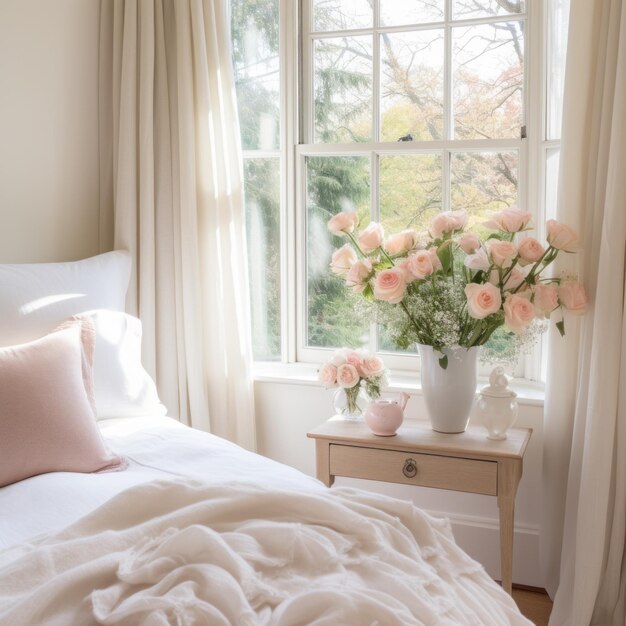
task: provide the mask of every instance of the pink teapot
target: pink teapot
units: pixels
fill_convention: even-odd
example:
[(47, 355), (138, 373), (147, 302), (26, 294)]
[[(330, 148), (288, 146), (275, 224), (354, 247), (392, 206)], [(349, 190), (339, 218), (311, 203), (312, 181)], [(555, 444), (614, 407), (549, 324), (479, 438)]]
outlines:
[(410, 396), (404, 392), (400, 394), (401, 398), (401, 404), (394, 400), (385, 399), (381, 399), (370, 402), (365, 412), (364, 418), (367, 425), (374, 434), (380, 436), (394, 436), (402, 423), (404, 416), (403, 412)]

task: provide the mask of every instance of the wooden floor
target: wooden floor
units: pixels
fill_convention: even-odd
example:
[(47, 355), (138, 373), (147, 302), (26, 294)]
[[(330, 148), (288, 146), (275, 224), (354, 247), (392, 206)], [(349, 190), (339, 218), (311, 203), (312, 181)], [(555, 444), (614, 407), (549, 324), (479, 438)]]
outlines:
[(545, 592), (533, 591), (521, 589), (513, 589), (513, 596), (521, 612), (537, 626), (547, 626), (552, 606), (552, 602), (549, 597)]

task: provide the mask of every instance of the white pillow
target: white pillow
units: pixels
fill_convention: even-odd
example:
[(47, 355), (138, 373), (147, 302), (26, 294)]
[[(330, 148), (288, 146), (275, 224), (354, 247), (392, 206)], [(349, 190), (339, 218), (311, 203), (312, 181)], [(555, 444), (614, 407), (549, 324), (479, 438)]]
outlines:
[(99, 310), (80, 314), (79, 318), (86, 317), (92, 320), (96, 333), (95, 353), (93, 370), (96, 413), (98, 419), (132, 416), (165, 415), (167, 410), (160, 402), (155, 384), (143, 367), (141, 361), (141, 348), (142, 326), (139, 319), (122, 312)]
[(29, 342), (48, 334), (69, 317), (90, 310), (99, 309), (124, 310), (132, 263), (130, 254), (124, 251), (114, 251), (76, 262), (35, 264), (10, 264), (0, 265), (0, 346), (9, 346)]

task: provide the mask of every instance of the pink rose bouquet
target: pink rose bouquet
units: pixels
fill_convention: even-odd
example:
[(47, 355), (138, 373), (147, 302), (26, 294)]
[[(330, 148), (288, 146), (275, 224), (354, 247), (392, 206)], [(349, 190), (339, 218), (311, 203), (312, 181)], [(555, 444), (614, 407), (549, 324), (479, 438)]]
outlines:
[[(465, 211), (442, 211), (431, 220), (427, 234), (408, 229), (385, 237), (383, 226), (371, 221), (360, 233), (355, 213), (336, 214), (329, 222), (330, 231), (349, 240), (332, 256), (331, 271), (346, 282), (346, 286), (376, 306), (379, 320), (389, 329), (398, 347), (405, 349), (415, 343), (431, 346), (437, 350), (454, 346), (471, 347), (485, 345), (496, 332), (517, 347), (529, 344), (545, 327), (543, 321), (558, 312), (557, 328), (564, 335), (564, 310), (579, 314), (585, 311), (587, 299), (583, 285), (572, 278), (546, 277), (547, 269), (561, 253), (572, 253), (579, 249), (578, 234), (568, 226), (549, 219), (547, 225), (547, 241), (542, 242), (524, 233), (532, 228), (530, 213), (510, 207), (493, 215), (484, 225), (494, 231), (484, 239), (474, 232), (464, 232), (468, 219)], [(363, 369), (345, 359), (347, 364), (329, 362), (320, 371), (320, 379), (327, 384), (340, 385), (346, 389), (357, 388), (363, 379)], [(448, 362), (442, 356), (441, 365), (446, 368)]]
[(363, 352), (343, 349), (334, 353), (331, 359), (320, 367), (317, 379), (329, 388), (342, 388), (346, 395), (348, 410), (353, 413), (356, 408), (357, 396), (362, 386), (370, 398), (375, 399), (381, 396), (381, 388), (387, 384), (387, 371), (382, 360), (378, 356)]

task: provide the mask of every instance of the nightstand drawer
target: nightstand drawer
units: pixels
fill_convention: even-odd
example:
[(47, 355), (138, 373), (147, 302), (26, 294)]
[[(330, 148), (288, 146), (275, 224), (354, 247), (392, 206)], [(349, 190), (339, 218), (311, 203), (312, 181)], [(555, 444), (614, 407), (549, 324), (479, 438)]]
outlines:
[(490, 495), (497, 495), (497, 462), (487, 461), (371, 448), (330, 444), (330, 475), (367, 479), (476, 493)]

